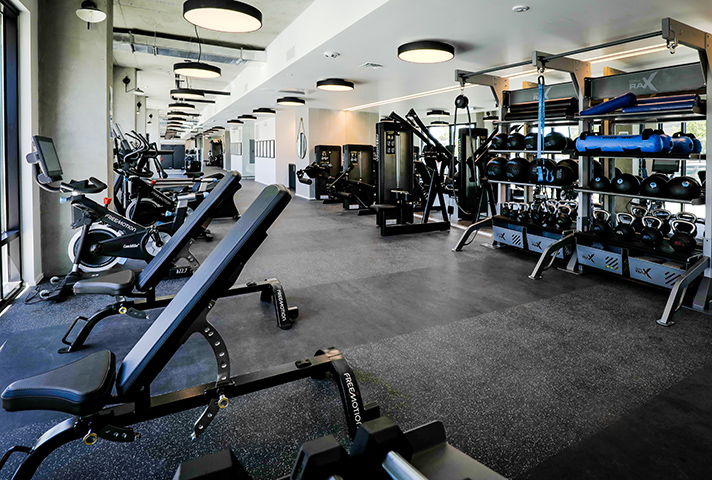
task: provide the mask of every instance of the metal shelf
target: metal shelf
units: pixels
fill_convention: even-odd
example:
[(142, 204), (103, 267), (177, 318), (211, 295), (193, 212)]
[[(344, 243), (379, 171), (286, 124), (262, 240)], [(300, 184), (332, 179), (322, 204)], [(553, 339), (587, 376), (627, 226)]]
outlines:
[(487, 180), (491, 183), (502, 184), (506, 184), (519, 186), (526, 187), (539, 187), (544, 188), (561, 189), (564, 187), (550, 184), (535, 184), (529, 183), (517, 182), (498, 180)]
[[(558, 126), (578, 126), (578, 119), (575, 118), (575, 116), (552, 118), (547, 117), (545, 121), (545, 126), (557, 125)], [(538, 124), (538, 118), (534, 118), (529, 120), (497, 120), (493, 121), (493, 125), (509, 125), (532, 124)]]
[(624, 194), (615, 192), (610, 192), (586, 189), (575, 187), (574, 190), (578, 193), (598, 194), (608, 196), (613, 196), (629, 198), (634, 198), (645, 199), (654, 201), (658, 201), (675, 203), (693, 205), (705, 205), (705, 197), (700, 197), (693, 200), (684, 200), (669, 198), (655, 197), (651, 197), (639, 195)]
[[(498, 150), (490, 149), (488, 153), (511, 154), (517, 154), (522, 153), (536, 155), (536, 150)], [(574, 150), (552, 151), (548, 151), (544, 150), (546, 151), (542, 151), (542, 154), (551, 155), (576, 155), (577, 152)]]
[(650, 112), (646, 113), (642, 112), (628, 113), (614, 112), (606, 114), (586, 116), (577, 115), (573, 117), (578, 120), (607, 121), (612, 121), (618, 123), (657, 123), (675, 121), (690, 121), (705, 120), (705, 114), (706, 108), (704, 104), (688, 109), (671, 110), (665, 111)]
[(685, 155), (665, 153), (646, 153), (624, 152), (606, 152), (602, 153), (584, 152), (575, 151), (575, 155), (579, 157), (586, 156), (600, 158), (626, 158), (649, 159), (672, 160), (682, 161), (695, 160), (706, 160), (706, 154), (693, 154)]

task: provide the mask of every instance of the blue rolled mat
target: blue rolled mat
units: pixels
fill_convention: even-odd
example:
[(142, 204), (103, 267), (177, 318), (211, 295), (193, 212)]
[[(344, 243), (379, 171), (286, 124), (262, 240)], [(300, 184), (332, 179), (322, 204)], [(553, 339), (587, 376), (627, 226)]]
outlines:
[(612, 112), (621, 108), (636, 105), (636, 94), (629, 92), (587, 109), (580, 111), (581, 116), (599, 115)]
[(702, 145), (700, 140), (696, 138), (691, 140), (693, 140), (693, 148), (691, 153), (701, 153), (702, 149)]
[(653, 103), (647, 103), (645, 104), (627, 107), (622, 109), (622, 113), (634, 113), (651, 112), (672, 110), (685, 109), (690, 109), (697, 105), (697, 102), (693, 101), (681, 101), (679, 102)]
[(576, 147), (579, 152), (595, 151), (617, 153), (623, 153), (629, 151), (633, 152), (652, 153), (659, 153), (665, 151), (669, 144), (670, 136), (653, 134), (646, 135), (644, 140), (643, 135), (597, 135), (587, 134), (583, 140), (580, 136), (576, 141)]
[(656, 97), (640, 99), (636, 100), (638, 105), (650, 103), (663, 103), (683, 101), (694, 101), (699, 102), (699, 95), (695, 94), (686, 94), (682, 95), (678, 95), (662, 97)]

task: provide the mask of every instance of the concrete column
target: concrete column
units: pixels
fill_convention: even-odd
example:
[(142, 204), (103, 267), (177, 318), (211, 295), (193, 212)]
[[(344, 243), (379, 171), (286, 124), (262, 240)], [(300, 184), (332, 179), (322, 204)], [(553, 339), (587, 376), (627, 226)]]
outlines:
[[(77, 0), (39, 0), (39, 134), (53, 138), (63, 167), (65, 181), (93, 176), (111, 186), (112, 178), (112, 147), (109, 136), (110, 88), (112, 84), (112, 48), (113, 0), (96, 0), (97, 7), (108, 14), (108, 18), (103, 22), (90, 27), (76, 16)], [(70, 228), (71, 212), (69, 204), (59, 204), (59, 195), (41, 191), (41, 237), (43, 270), (45, 274), (65, 273), (71, 268), (66, 246), (75, 231)], [(111, 191), (91, 196), (99, 203), (104, 196), (111, 196)]]
[(139, 131), (137, 124), (136, 104), (140, 100), (143, 106), (141, 110), (145, 112), (145, 99), (141, 96), (137, 96), (132, 92), (126, 93), (127, 88), (123, 82), (124, 78), (128, 77), (130, 81), (128, 89), (136, 88), (136, 68), (114, 66), (113, 70), (112, 95), (112, 121), (120, 125), (125, 133), (134, 130)]

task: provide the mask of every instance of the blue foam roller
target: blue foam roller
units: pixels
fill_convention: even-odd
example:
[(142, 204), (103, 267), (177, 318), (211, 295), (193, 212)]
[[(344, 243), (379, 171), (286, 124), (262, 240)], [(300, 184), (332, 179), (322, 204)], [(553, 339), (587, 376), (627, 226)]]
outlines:
[(685, 136), (681, 136), (676, 138), (672, 138), (673, 145), (671, 153), (688, 154), (692, 152), (694, 148), (694, 143), (692, 139)]
[(695, 94), (685, 94), (683, 95), (678, 95), (662, 97), (655, 97), (642, 99), (638, 99), (637, 102), (638, 105), (652, 103), (665, 103), (683, 101), (692, 101), (699, 102), (699, 95)]
[(616, 110), (636, 104), (636, 94), (629, 92), (602, 103), (579, 112), (581, 116), (599, 115), (612, 112)]
[(681, 101), (679, 102), (653, 103), (645, 103), (645, 104), (627, 107), (622, 109), (622, 113), (636, 113), (649, 112), (684, 109), (691, 109), (698, 104), (694, 101)]
[(597, 135), (587, 134), (583, 140), (580, 136), (576, 141), (576, 147), (579, 152), (596, 151), (616, 153), (623, 153), (627, 151), (639, 151), (645, 153), (661, 153), (666, 147), (667, 141), (660, 135), (654, 134), (646, 135), (644, 140), (643, 135), (620, 135), (616, 136), (608, 135)]

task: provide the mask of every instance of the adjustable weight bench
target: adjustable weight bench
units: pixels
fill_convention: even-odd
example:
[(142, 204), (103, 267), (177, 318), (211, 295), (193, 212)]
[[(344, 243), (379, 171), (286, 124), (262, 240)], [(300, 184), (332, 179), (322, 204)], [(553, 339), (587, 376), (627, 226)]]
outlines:
[[(354, 373), (340, 352), (334, 349), (319, 350), (314, 357), (252, 373), (231, 376), (231, 363), (224, 340), (206, 318), (214, 304), (235, 282), (245, 264), (267, 236), (267, 230), (292, 198), (285, 186), (273, 185), (265, 189), (169, 304), (117, 367), (115, 355), (109, 351), (101, 351), (49, 372), (12, 383), (1, 395), (3, 409), (8, 411), (45, 410), (64, 412), (74, 416), (56, 425), (39, 438), (33, 447), (15, 446), (6, 451), (0, 462), (0, 470), (14, 452), (23, 452), (26, 456), (13, 475), (14, 480), (31, 478), (43, 460), (56, 449), (74, 440), (82, 439), (89, 446), (101, 438), (115, 442), (131, 442), (141, 436), (129, 427), (134, 424), (202, 406), (206, 407), (193, 428), (192, 437), (196, 438), (203, 433), (217, 413), (228, 406), (230, 398), (309, 377), (322, 378), (331, 373), (338, 386), (346, 417), (349, 433), (353, 437), (361, 423), (378, 416), (378, 406), (364, 406)], [(151, 384), (186, 340), (194, 333), (199, 333), (209, 342), (217, 362), (217, 381), (157, 396), (150, 396)], [(115, 386), (117, 394), (110, 395)]]
[[(87, 338), (97, 323), (107, 317), (119, 314), (141, 319), (149, 318), (145, 310), (165, 307), (172, 301), (173, 295), (156, 297), (155, 288), (172, 267), (173, 258), (185, 257), (192, 263), (190, 268), (196, 269), (201, 265), (189, 250), (195, 236), (206, 227), (224, 202), (229, 201), (240, 188), (240, 174), (236, 172), (228, 172), (207, 197), (185, 221), (147, 266), (138, 275), (130, 270), (92, 277), (74, 283), (74, 294), (102, 294), (114, 296), (116, 301), (96, 312), (88, 318), (81, 316), (76, 317), (61, 340), (67, 346), (60, 349), (60, 353), (74, 352), (82, 348)], [(289, 307), (281, 283), (276, 279), (268, 279), (263, 282), (250, 282), (242, 286), (234, 286), (220, 296), (232, 296), (260, 292), (262, 301), (273, 301), (278, 325), (282, 329), (290, 329), (294, 319), (298, 318), (298, 307)], [(73, 340), (68, 339), (79, 323), (85, 321)], [(141, 297), (128, 301), (126, 297)], [(242, 225), (241, 220), (236, 223)]]

